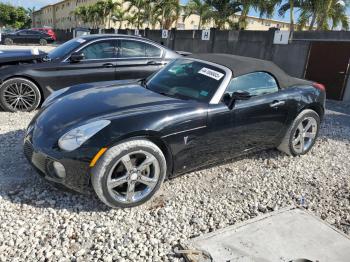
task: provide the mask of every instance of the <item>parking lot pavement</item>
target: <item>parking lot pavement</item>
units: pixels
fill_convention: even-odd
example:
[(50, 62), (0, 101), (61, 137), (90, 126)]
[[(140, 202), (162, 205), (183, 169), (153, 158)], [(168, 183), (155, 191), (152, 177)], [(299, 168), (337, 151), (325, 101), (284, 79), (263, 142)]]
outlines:
[(36, 45), (0, 45), (0, 50), (7, 50), (24, 49), (28, 49), (37, 48), (45, 52), (48, 52), (57, 46), (55, 45), (48, 45), (44, 46)]
[(0, 261), (12, 261), (16, 258), (26, 261), (40, 260), (85, 261), (100, 258), (104, 261), (179, 261), (172, 254), (172, 248), (179, 240), (183, 241), (293, 204), (301, 204), (314, 214), (348, 234), (350, 230), (350, 104), (334, 102), (328, 102), (328, 108), (318, 141), (312, 151), (301, 157), (289, 157), (275, 150), (270, 150), (244, 157), (219, 166), (188, 174), (165, 182), (163, 189), (153, 201), (137, 208), (121, 210), (109, 210), (94, 197), (85, 196), (56, 189), (47, 182), (39, 178), (23, 157), (21, 146), (25, 128), (34, 114), (30, 113), (10, 113), (0, 112), (0, 232)]

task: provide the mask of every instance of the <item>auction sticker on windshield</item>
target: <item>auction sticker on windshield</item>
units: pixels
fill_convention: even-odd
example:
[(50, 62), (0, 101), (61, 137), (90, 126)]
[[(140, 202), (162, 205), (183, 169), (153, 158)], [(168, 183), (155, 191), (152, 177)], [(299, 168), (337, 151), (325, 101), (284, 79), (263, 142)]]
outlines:
[(224, 74), (208, 68), (204, 67), (197, 73), (199, 73), (214, 79), (216, 80), (220, 80), (224, 75)]

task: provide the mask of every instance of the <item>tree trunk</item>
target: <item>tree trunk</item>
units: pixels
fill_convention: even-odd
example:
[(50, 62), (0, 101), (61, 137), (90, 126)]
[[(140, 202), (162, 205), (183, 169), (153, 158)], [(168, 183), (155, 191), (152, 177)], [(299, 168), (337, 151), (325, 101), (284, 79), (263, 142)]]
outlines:
[(290, 28), (291, 36), (294, 31), (294, 0), (290, 0)]
[(161, 29), (164, 29), (164, 22), (165, 8), (163, 7), (162, 13), (162, 17), (161, 24), (162, 22)]
[(321, 13), (321, 17), (318, 24), (317, 30), (322, 30), (324, 28), (324, 24), (326, 21), (333, 2), (333, 0), (328, 0), (326, 10), (323, 10), (322, 15)]
[(202, 18), (200, 15), (199, 18), (198, 30), (201, 30), (201, 22)]
[(310, 31), (311, 31), (315, 28), (314, 27), (316, 20), (316, 16), (317, 16), (315, 12), (312, 17), (312, 19), (310, 23), (309, 30)]
[(239, 18), (239, 23), (238, 21), (239, 27), (239, 29), (244, 28), (245, 30), (246, 26), (246, 22), (247, 16), (249, 12), (250, 7), (249, 4), (245, 4), (243, 7), (243, 9), (240, 17)]

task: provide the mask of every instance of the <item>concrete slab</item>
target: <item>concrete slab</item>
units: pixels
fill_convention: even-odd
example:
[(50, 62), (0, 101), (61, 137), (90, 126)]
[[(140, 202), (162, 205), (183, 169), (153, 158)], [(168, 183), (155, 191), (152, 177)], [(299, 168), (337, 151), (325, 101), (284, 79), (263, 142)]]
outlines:
[(261, 262), (270, 261), (291, 261), (299, 259), (307, 259), (312, 261), (327, 262), (325, 261), (350, 262), (350, 238), (308, 212), (297, 208), (292, 207), (271, 213), (264, 216), (258, 217), (241, 224), (228, 227), (206, 235), (193, 239), (189, 245), (196, 249), (205, 251), (209, 253), (214, 261), (222, 262), (226, 261), (235, 262), (257, 261)]

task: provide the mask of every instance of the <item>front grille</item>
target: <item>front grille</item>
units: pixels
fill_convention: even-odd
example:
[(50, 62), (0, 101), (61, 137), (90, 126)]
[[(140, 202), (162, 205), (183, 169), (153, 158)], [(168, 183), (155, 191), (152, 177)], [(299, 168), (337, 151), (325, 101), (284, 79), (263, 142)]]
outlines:
[(33, 153), (33, 149), (32, 144), (28, 141), (27, 140), (24, 144), (23, 151), (24, 149), (24, 154), (30, 162), (32, 159)]
[(44, 173), (46, 173), (47, 160), (46, 156), (43, 155), (39, 153), (34, 153), (32, 157), (32, 161), (33, 165), (43, 172)]
[(29, 161), (38, 169), (42, 172), (45, 173), (46, 173), (47, 168), (47, 164), (49, 160), (45, 155), (38, 152), (35, 152), (33, 147), (31, 143), (28, 141), (27, 140), (24, 144), (23, 151), (24, 149), (24, 154)]

